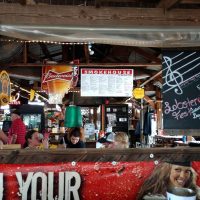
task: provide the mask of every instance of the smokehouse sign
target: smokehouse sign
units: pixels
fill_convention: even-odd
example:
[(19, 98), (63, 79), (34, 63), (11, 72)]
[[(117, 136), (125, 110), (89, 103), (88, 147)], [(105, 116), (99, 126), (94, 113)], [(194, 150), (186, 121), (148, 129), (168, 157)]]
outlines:
[(104, 69), (92, 68), (86, 69), (88, 68), (84, 68), (82, 69), (81, 70), (81, 96), (95, 96), (110, 97), (108, 96), (117, 97), (131, 97), (132, 95), (133, 83), (133, 69)]
[(186, 130), (193, 129), (200, 129), (200, 51), (181, 51), (177, 52), (173, 51), (169, 51), (167, 52), (163, 52), (163, 105), (163, 111), (164, 129), (182, 129)]

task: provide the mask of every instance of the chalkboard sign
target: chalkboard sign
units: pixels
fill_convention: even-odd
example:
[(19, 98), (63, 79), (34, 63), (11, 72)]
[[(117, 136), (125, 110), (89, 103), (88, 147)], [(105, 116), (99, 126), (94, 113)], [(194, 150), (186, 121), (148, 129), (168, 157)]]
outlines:
[(164, 129), (172, 129), (187, 130), (182, 132), (184, 134), (191, 129), (195, 130), (200, 129), (200, 51), (164, 51), (163, 54), (162, 64), (163, 68), (163, 119)]

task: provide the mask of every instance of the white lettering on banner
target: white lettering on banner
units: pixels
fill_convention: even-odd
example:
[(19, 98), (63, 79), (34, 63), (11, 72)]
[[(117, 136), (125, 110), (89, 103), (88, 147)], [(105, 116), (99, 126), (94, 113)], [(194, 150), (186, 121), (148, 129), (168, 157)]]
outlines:
[[(40, 195), (42, 200), (46, 200), (48, 195), (48, 199), (54, 199), (54, 172), (48, 172), (48, 175), (42, 172), (29, 172), (27, 176), (26, 180), (23, 180), (22, 173), (20, 172), (16, 172), (16, 177), (19, 184), (19, 190), (22, 197), (21, 200), (26, 200), (28, 196), (28, 191), (31, 184), (31, 199), (37, 199), (38, 190), (37, 186), (39, 178), (41, 181), (41, 188)], [(76, 172), (59, 172), (58, 189), (58, 194), (55, 198), (59, 200), (71, 200), (72, 195), (74, 200), (80, 200), (79, 194), (78, 191), (80, 187), (81, 183), (81, 179), (80, 175)], [(0, 173), (0, 188), (1, 186), (0, 195), (0, 200), (3, 199), (3, 175), (4, 174)], [(48, 191), (47, 189), (48, 186)]]
[[(74, 197), (74, 200), (80, 200), (78, 192), (78, 188), (79, 189), (81, 184), (81, 180), (80, 175), (76, 172), (72, 172), (68, 173), (65, 173), (65, 180), (66, 178), (65, 187), (65, 191), (66, 197), (65, 195), (65, 200), (71, 200), (70, 197), (70, 196), (71, 191)], [(71, 185), (71, 181), (74, 176), (75, 180), (76, 180), (74, 185), (72, 187)]]
[(35, 173), (32, 179), (31, 195), (31, 199), (36, 200), (37, 198), (37, 184), (38, 178), (41, 178), (42, 182), (41, 194), (41, 198), (42, 200), (46, 200), (47, 198), (47, 178), (46, 174), (41, 172), (36, 172), (38, 173)]
[[(53, 189), (54, 183), (54, 172), (49, 172), (48, 175), (48, 199), (54, 199), (53, 193), (54, 191), (54, 187)], [(59, 172), (59, 186), (58, 190), (59, 190), (58, 194), (58, 198), (56, 199), (63, 200), (64, 198), (64, 172)]]
[(16, 176), (19, 184), (19, 190), (22, 196), (22, 200), (26, 200), (27, 198), (27, 196), (28, 190), (32, 180), (33, 172), (29, 172), (27, 177), (26, 180), (27, 181), (23, 181), (22, 177), (22, 173), (20, 172), (16, 172)]
[(3, 173), (0, 173), (0, 200), (4, 199), (3, 198), (3, 189), (4, 191), (3, 184)]

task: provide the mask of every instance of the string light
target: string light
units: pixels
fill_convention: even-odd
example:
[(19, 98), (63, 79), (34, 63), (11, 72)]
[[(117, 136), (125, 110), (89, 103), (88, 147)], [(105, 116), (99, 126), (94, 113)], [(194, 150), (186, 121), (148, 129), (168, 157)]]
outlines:
[(42, 43), (53, 44), (68, 45), (81, 45), (90, 44), (94, 44), (94, 42), (85, 42), (87, 41), (83, 42), (66, 42), (54, 41), (38, 40), (24, 40), (8, 39), (0, 39), (0, 42), (10, 42), (25, 43)]
[(70, 93), (80, 93), (80, 91), (78, 90), (69, 91), (71, 90), (67, 91)]

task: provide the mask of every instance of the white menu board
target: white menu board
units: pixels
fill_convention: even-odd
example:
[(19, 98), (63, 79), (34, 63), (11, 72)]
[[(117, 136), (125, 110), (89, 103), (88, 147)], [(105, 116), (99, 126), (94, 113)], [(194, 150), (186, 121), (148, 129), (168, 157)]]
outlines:
[(133, 69), (112, 69), (82, 68), (81, 71), (81, 96), (89, 96), (110, 97), (128, 97), (132, 96), (133, 84)]

